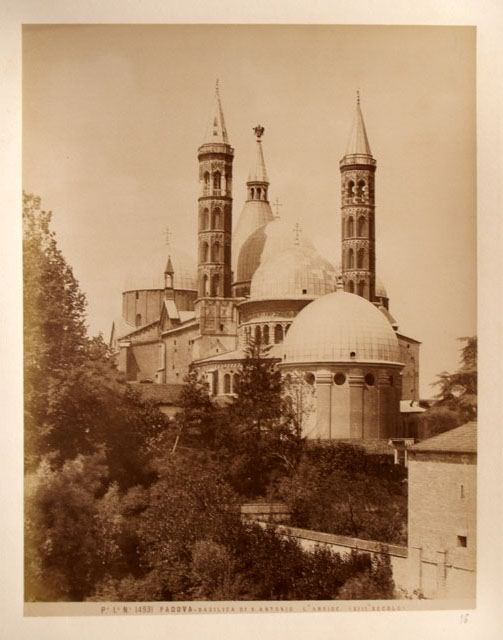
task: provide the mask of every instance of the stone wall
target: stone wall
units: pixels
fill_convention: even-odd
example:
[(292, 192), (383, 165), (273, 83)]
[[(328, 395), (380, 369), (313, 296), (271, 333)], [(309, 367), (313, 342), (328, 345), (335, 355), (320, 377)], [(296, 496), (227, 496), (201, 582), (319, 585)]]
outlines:
[(409, 497), (408, 518), (409, 546), (422, 547), (422, 560), (424, 564), (429, 565), (424, 574), (424, 591), (426, 595), (444, 589), (461, 597), (475, 597), (476, 545), (476, 473), (475, 454), (460, 454), (416, 452), (410, 450), (408, 463), (409, 475)]
[[(365, 540), (292, 527), (279, 524), (273, 524), (277, 533), (288, 538), (297, 540), (303, 549), (312, 550), (318, 545), (328, 546), (333, 552), (344, 555), (355, 551), (375, 555), (385, 553), (389, 554), (395, 585), (398, 592), (409, 597), (420, 594), (429, 599), (473, 599), (475, 595), (475, 570), (446, 563), (444, 554), (439, 554), (435, 557), (428, 554), (424, 556), (421, 548), (390, 545), (381, 542)], [(256, 521), (262, 526), (269, 526), (264, 522)]]

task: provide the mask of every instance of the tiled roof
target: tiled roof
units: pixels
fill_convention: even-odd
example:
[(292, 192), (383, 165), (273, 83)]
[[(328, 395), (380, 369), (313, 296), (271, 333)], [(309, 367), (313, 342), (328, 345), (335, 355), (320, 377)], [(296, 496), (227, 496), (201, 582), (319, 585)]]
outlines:
[(409, 452), (447, 452), (476, 453), (477, 449), (477, 422), (473, 421), (466, 424), (423, 441), (414, 445), (409, 448)]
[(138, 328), (134, 325), (129, 323), (121, 316), (118, 317), (113, 320), (113, 330), (115, 330), (115, 338), (120, 338), (136, 330)]
[(161, 404), (175, 404), (179, 401), (183, 385), (181, 384), (169, 384), (147, 383), (130, 383), (132, 387), (141, 393), (142, 399), (155, 401)]
[[(238, 350), (229, 351), (204, 358), (196, 361), (199, 364), (214, 362), (240, 361), (246, 359), (246, 356), (244, 349), (236, 349)], [(282, 345), (277, 343), (276, 345), (272, 345), (266, 357), (272, 359), (274, 358), (281, 359)]]

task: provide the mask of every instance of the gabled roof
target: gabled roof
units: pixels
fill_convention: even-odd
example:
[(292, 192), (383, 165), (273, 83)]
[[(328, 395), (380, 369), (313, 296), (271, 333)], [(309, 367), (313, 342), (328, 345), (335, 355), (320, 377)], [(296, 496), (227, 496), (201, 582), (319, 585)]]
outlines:
[(399, 331), (396, 332), (396, 333), (399, 338), (402, 338), (410, 342), (418, 344), (422, 344), (422, 342), (412, 338)]
[(129, 323), (125, 320), (123, 316), (119, 316), (113, 320), (111, 334), (110, 343), (114, 338), (119, 339), (137, 329), (135, 325)]
[(414, 452), (474, 453), (477, 453), (477, 422), (473, 421), (461, 426), (450, 430), (409, 447), (409, 451)]
[(143, 325), (139, 327), (134, 327), (126, 333), (120, 335), (119, 340), (125, 339), (130, 337), (136, 334), (143, 332), (147, 329), (149, 329), (159, 323), (159, 318), (147, 324)]

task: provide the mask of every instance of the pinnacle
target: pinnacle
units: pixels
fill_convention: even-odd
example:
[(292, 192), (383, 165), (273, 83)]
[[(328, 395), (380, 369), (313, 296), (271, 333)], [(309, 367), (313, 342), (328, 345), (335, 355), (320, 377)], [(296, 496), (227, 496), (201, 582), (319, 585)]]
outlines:
[(358, 90), (357, 95), (357, 100), (356, 111), (350, 137), (345, 155), (365, 155), (372, 156), (372, 154), (369, 143), (364, 122), (360, 104), (360, 95)]
[(261, 182), (268, 183), (268, 179), (263, 152), (261, 139), (264, 132), (264, 127), (258, 125), (253, 129), (256, 136), (256, 152), (255, 163), (249, 173), (248, 182)]
[(229, 144), (228, 138), (220, 96), (219, 81), (216, 81), (214, 100), (204, 139), (203, 144), (220, 143)]

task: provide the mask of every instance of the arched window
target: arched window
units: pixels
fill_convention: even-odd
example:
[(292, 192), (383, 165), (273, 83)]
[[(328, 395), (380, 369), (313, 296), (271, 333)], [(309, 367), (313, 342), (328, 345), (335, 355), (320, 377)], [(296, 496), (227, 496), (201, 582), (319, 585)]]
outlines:
[(203, 177), (204, 181), (204, 192), (206, 196), (209, 192), (210, 184), (210, 176), (209, 172), (205, 172)]
[(209, 280), (208, 275), (205, 274), (202, 279), (201, 283), (200, 292), (200, 297), (204, 297), (209, 295)]
[(349, 217), (347, 223), (347, 237), (353, 237), (354, 235), (354, 222), (352, 217)]
[(274, 342), (277, 344), (282, 343), (284, 335), (283, 334), (283, 330), (282, 325), (278, 324), (275, 326), (274, 335)]
[(201, 215), (201, 230), (205, 230), (209, 228), (209, 211), (206, 207), (204, 210)]
[(213, 373), (212, 386), (212, 393), (214, 396), (218, 395), (218, 371), (214, 371)]
[(222, 224), (222, 213), (220, 209), (216, 208), (213, 212), (213, 221), (212, 228), (216, 229), (221, 228)]
[(361, 280), (358, 284), (358, 295), (365, 297), (366, 291), (366, 284), (364, 280)]
[(220, 191), (221, 187), (221, 175), (219, 171), (216, 171), (213, 175), (213, 189), (216, 191)]
[(367, 237), (367, 226), (365, 216), (364, 218), (363, 216), (359, 218), (358, 223), (358, 237)]
[(355, 291), (354, 283), (351, 279), (348, 283), (348, 290), (350, 293), (354, 293)]
[(365, 252), (364, 248), (360, 248), (357, 253), (357, 268), (364, 268)]
[(255, 330), (255, 341), (258, 345), (259, 344), (262, 342), (262, 334), (261, 327), (258, 325), (256, 325)]
[(201, 246), (201, 261), (206, 264), (209, 260), (209, 247), (208, 243), (204, 242)]
[(212, 289), (211, 294), (213, 297), (221, 295), (220, 294), (220, 281), (219, 277), (216, 273), (212, 278)]
[(212, 246), (212, 256), (211, 261), (214, 262), (220, 262), (221, 260), (221, 250), (220, 252), (221, 247), (219, 242), (215, 242)]
[(232, 384), (232, 392), (234, 393), (238, 393), (239, 387), (240, 377), (241, 376), (237, 373), (233, 375)]
[(347, 258), (347, 268), (349, 269), (353, 269), (354, 267), (354, 251), (351, 247), (348, 251)]
[(260, 201), (262, 193), (262, 189), (260, 187), (258, 188), (257, 189), (257, 199), (259, 199)]
[(265, 345), (269, 344), (269, 326), (267, 325), (265, 325), (263, 329), (263, 341)]
[(252, 186), (251, 191), (251, 199), (254, 199), (255, 190)]
[(136, 314), (135, 323), (137, 327), (141, 326), (142, 324), (142, 317), (140, 313)]
[(224, 382), (223, 380), (224, 388), (224, 394), (230, 394), (231, 392), (231, 375), (228, 373), (224, 375)]
[(366, 182), (363, 180), (359, 180), (361, 181), (358, 181), (356, 193), (357, 197), (362, 198), (364, 198), (366, 194)]
[(350, 180), (347, 185), (347, 197), (350, 198), (354, 197), (355, 193), (354, 195), (355, 184), (354, 181)]

